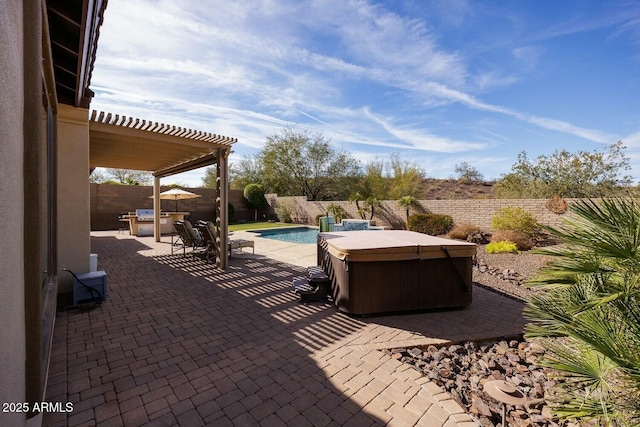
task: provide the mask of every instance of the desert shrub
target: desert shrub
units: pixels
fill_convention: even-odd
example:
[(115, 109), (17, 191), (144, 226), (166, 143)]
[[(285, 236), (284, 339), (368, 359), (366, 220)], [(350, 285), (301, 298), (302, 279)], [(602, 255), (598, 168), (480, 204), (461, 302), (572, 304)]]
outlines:
[(531, 237), (521, 232), (512, 230), (503, 230), (493, 233), (491, 240), (495, 242), (507, 241), (515, 244), (518, 250), (523, 251), (530, 250), (533, 246), (533, 241)]
[(451, 216), (443, 214), (415, 214), (409, 216), (407, 229), (409, 230), (431, 235), (440, 235), (448, 233), (453, 228), (454, 224), (453, 218)]
[(497, 242), (492, 242), (487, 245), (485, 250), (488, 254), (507, 253), (519, 253), (515, 243), (510, 242), (506, 241), (501, 241)]
[(538, 229), (538, 224), (536, 219), (533, 214), (519, 207), (505, 207), (496, 211), (491, 221), (492, 228), (497, 231), (510, 230), (520, 232), (528, 236), (534, 235)]
[(448, 234), (449, 237), (454, 239), (465, 240), (471, 235), (481, 232), (481, 229), (473, 224), (469, 223), (464, 223), (457, 225), (450, 230)]
[(281, 200), (283, 201), (278, 201), (277, 205), (274, 209), (277, 215), (280, 222), (284, 222), (288, 223), (292, 222), (292, 214), (295, 208), (295, 203), (290, 200)]

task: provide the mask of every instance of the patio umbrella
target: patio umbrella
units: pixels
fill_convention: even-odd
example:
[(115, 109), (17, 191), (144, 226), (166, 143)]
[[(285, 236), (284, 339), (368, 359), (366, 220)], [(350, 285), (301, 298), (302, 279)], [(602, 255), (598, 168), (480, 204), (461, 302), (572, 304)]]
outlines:
[[(178, 210), (178, 200), (189, 199), (201, 197), (200, 195), (183, 190), (179, 188), (173, 188), (163, 192), (159, 194), (160, 199), (171, 200), (175, 200), (175, 205), (176, 213)], [(153, 198), (153, 195), (149, 197), (149, 198)]]

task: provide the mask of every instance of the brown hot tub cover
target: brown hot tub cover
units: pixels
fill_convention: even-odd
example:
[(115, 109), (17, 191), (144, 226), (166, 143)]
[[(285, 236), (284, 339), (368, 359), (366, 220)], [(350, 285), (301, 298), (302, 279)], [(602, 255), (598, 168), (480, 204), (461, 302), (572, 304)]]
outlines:
[(456, 241), (405, 230), (381, 230), (379, 231), (356, 231), (321, 233), (321, 237), (326, 240), (329, 253), (341, 260), (366, 262), (381, 261), (396, 261), (416, 259), (427, 259), (446, 258), (446, 253), (440, 248), (445, 247), (452, 257), (473, 257), (476, 253), (476, 244)]

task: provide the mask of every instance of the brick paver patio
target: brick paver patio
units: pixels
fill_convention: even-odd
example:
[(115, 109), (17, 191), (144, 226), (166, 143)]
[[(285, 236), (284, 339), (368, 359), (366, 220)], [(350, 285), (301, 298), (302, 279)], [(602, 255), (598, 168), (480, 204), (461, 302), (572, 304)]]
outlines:
[(475, 286), (473, 304), (465, 310), (358, 319), (341, 314), (329, 303), (300, 304), (291, 289), (291, 279), (304, 269), (259, 255), (233, 257), (226, 272), (200, 261), (169, 255), (170, 244), (113, 233), (93, 233), (91, 250), (99, 254), (99, 268), (108, 272), (109, 301), (92, 310), (71, 309), (58, 312), (46, 401), (73, 402), (74, 412), (45, 414), (45, 426), (99, 425), (104, 426), (196, 426), (200, 425), (275, 426), (379, 425), (470, 426), (476, 424), (446, 393), (411, 368), (386, 356), (380, 349), (471, 339), (484, 339), (521, 334), (523, 327), (522, 304)]

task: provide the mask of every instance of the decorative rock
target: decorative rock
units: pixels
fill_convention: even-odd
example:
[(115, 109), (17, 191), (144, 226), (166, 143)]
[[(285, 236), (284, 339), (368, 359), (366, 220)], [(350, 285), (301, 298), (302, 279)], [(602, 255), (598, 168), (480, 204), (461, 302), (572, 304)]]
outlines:
[(536, 343), (529, 343), (511, 339), (498, 342), (477, 343), (469, 342), (438, 347), (394, 349), (387, 352), (394, 359), (400, 356), (400, 360), (413, 366), (438, 385), (448, 391), (454, 400), (469, 412), (483, 426), (493, 426), (500, 424), (502, 405), (483, 392), (483, 384), (491, 380), (503, 380), (512, 384), (528, 399), (524, 406), (526, 411), (521, 407), (507, 406), (507, 425), (521, 427), (556, 427), (545, 398), (545, 390), (549, 390), (557, 383), (547, 378), (546, 374), (547, 370), (535, 365), (537, 355), (544, 354), (544, 348)]
[(520, 356), (514, 353), (508, 352), (506, 355), (509, 361), (513, 363), (519, 363), (521, 360)]
[(471, 404), (470, 412), (476, 414), (483, 415), (487, 417), (491, 417), (492, 413), (490, 407), (480, 397), (476, 396), (472, 401), (472, 406)]
[(420, 356), (422, 354), (422, 350), (418, 348), (413, 348), (409, 350), (409, 353), (413, 356)]
[(524, 419), (528, 418), (528, 414), (524, 411), (518, 409), (510, 412), (510, 416), (514, 418)]

